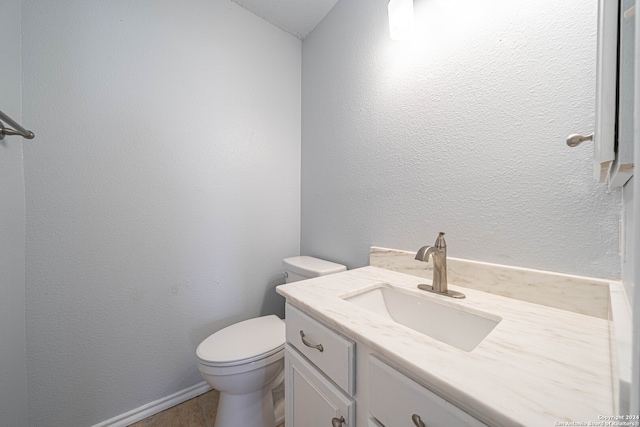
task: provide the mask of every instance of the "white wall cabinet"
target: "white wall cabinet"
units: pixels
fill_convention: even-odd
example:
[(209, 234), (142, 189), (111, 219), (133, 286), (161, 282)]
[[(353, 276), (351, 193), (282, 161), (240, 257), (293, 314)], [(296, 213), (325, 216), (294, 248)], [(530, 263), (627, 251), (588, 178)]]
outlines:
[(596, 109), (594, 144), (594, 166), (595, 178), (601, 182), (608, 181), (610, 187), (622, 186), (632, 177), (634, 168), (633, 155), (634, 109), (635, 37), (636, 0), (599, 0), (598, 19), (598, 49), (597, 72)]
[[(485, 427), (487, 426), (434, 393), (427, 388), (385, 363), (380, 356), (366, 345), (336, 332), (287, 303), (287, 343), (285, 347), (286, 413), (285, 423), (287, 427), (389, 427)], [(301, 340), (301, 330), (306, 338)]]

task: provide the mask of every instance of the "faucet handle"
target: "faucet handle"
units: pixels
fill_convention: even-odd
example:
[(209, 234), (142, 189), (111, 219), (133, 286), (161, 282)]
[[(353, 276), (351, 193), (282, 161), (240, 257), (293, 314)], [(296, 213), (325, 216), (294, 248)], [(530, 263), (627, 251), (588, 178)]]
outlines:
[(439, 236), (438, 236), (434, 245), (436, 248), (441, 249), (445, 249), (446, 247), (446, 242), (444, 238), (445, 233), (443, 232), (439, 232)]

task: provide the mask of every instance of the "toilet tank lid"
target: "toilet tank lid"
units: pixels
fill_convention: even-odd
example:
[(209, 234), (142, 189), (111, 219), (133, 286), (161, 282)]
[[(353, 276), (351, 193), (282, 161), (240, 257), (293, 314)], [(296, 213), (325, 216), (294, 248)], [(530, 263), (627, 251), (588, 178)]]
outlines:
[(316, 277), (346, 271), (346, 266), (328, 261), (308, 256), (295, 256), (283, 260), (283, 265), (284, 269), (306, 277)]

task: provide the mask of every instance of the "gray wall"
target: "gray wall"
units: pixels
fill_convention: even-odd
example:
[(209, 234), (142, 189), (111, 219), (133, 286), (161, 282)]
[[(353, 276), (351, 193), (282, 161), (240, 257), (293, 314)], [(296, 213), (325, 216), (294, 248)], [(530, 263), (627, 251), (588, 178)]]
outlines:
[[(27, 390), (25, 326), (25, 198), (22, 149), (23, 139), (17, 136), (9, 136), (0, 142), (0, 426), (19, 427), (26, 425), (27, 415)], [(0, 18), (0, 109), (21, 124), (21, 69), (20, 0), (7, 0), (2, 3)]]
[(610, 278), (620, 277), (618, 222), (622, 208), (620, 190), (609, 192), (606, 185), (592, 182), (592, 147), (588, 144), (570, 150), (563, 141), (569, 133), (592, 131), (594, 118), (597, 1), (572, 0), (560, 2), (553, 0), (462, 2), (415, 1), (417, 34), (413, 41), (395, 42), (388, 38), (386, 1), (341, 1), (303, 43), (302, 182), (301, 252), (346, 263), (350, 268), (368, 264), (368, 246), (373, 245), (412, 250), (434, 242), (438, 231), (446, 231), (450, 256), (577, 274)]
[(284, 301), (274, 293), (275, 284), (282, 283), (281, 259), (299, 253), (301, 42), (227, 0), (140, 1), (23, 0), (24, 119), (37, 124), (38, 140), (24, 149), (27, 204), (27, 363), (29, 380), (30, 426), (89, 426), (202, 382), (195, 363), (195, 348), (205, 337), (228, 324), (262, 314), (283, 312)]
[(635, 222), (636, 216), (634, 216), (634, 178), (632, 177), (623, 188), (623, 212), (622, 214), (624, 227), (623, 250), (621, 255), (622, 263), (622, 280), (630, 302), (632, 299), (635, 270), (634, 264), (635, 260), (634, 235), (636, 226)]

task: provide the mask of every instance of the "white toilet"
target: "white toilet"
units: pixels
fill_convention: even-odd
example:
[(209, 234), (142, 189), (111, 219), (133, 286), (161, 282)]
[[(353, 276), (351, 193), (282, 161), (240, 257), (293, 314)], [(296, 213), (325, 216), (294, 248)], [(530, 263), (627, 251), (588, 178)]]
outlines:
[[(284, 395), (283, 391), (284, 363), (285, 323), (274, 314), (243, 321), (229, 326), (213, 334), (200, 343), (196, 350), (198, 368), (207, 383), (220, 392), (215, 427), (275, 427), (284, 421)], [(287, 283), (344, 271), (346, 266), (307, 256), (284, 258), (283, 263)]]

